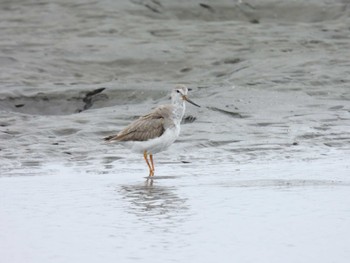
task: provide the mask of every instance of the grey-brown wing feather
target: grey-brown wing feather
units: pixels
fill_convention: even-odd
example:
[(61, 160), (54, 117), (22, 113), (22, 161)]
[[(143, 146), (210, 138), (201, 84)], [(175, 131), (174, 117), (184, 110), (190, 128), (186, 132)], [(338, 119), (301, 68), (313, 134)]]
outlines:
[(135, 121), (130, 124), (116, 135), (113, 135), (105, 138), (105, 140), (110, 141), (115, 141), (113, 140), (122, 141), (146, 141), (161, 136), (169, 125), (169, 118), (171, 113), (171, 109), (167, 106), (161, 106), (156, 109), (149, 114), (141, 117)]

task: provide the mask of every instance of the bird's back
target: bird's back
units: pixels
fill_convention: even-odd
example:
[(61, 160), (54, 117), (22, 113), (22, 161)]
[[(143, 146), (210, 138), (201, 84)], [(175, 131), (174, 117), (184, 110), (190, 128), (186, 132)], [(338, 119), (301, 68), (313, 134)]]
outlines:
[(162, 105), (158, 107), (152, 111), (148, 114), (143, 116), (131, 123), (125, 128), (116, 135), (109, 136), (104, 139), (107, 141), (145, 141), (159, 137), (164, 133), (166, 129), (176, 125), (174, 124), (173, 116), (174, 106), (170, 104), (168, 105)]

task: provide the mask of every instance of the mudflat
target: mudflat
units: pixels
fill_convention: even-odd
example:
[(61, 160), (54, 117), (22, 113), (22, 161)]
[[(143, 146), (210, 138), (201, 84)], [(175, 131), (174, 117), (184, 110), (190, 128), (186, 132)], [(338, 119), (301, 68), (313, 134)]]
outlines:
[[(4, 262), (95, 262), (99, 260), (125, 262), (185, 262), (188, 258), (203, 262), (223, 261), (260, 262), (346, 262), (350, 256), (349, 188), (350, 132), (350, 17), (349, 4), (345, 1), (184, 1), (58, 1), (4, 1), (0, 3), (0, 219), (0, 245)], [(191, 87), (190, 95), (202, 108), (187, 106), (180, 137), (169, 150), (156, 155), (156, 175), (152, 183), (144, 178), (148, 173), (142, 157), (117, 144), (104, 143), (103, 137), (120, 130), (133, 120), (160, 104), (168, 103), (170, 91), (178, 83)]]

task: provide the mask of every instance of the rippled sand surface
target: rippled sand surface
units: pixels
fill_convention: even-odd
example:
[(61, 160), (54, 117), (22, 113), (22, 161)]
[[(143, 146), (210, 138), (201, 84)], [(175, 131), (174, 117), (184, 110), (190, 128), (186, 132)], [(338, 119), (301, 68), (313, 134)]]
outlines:
[[(348, 207), (350, 166), (350, 33), (349, 4), (345, 1), (214, 1), (111, 1), (105, 0), (93, 2), (56, 0), (52, 1), (4, 1), (0, 3), (0, 246), (3, 262), (161, 262), (212, 261), (237, 262), (346, 262), (350, 256), (350, 211)], [(191, 97), (201, 108), (188, 105), (180, 137), (168, 151), (156, 155), (156, 179), (146, 181), (147, 168), (141, 157), (116, 144), (105, 144), (101, 138), (119, 130), (131, 121), (158, 105), (168, 102), (170, 89), (179, 82), (192, 87)]]

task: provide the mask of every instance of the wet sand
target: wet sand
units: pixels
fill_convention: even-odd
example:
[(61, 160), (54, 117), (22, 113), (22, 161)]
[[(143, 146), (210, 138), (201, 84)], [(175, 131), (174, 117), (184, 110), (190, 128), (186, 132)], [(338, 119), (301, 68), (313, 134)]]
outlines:
[[(9, 1), (0, 3), (0, 168), (0, 246), (4, 262), (95, 262), (99, 260), (126, 262), (182, 262), (189, 258), (204, 262), (236, 260), (240, 262), (347, 262), (350, 252), (347, 246), (350, 234), (349, 210), (346, 203), (349, 199), (350, 121), (350, 61), (349, 7), (345, 1), (228, 1), (176, 3), (172, 1), (63, 1)], [(146, 185), (147, 168), (141, 157), (116, 144), (105, 144), (101, 138), (119, 130), (131, 121), (156, 106), (168, 102), (170, 89), (179, 82), (192, 87), (191, 98), (203, 107), (198, 109), (188, 104), (180, 138), (168, 151), (156, 155), (156, 179)]]

